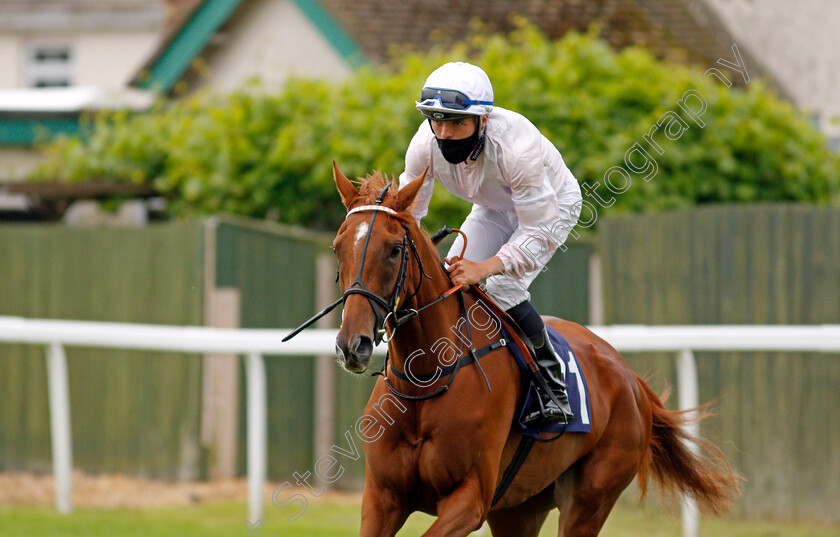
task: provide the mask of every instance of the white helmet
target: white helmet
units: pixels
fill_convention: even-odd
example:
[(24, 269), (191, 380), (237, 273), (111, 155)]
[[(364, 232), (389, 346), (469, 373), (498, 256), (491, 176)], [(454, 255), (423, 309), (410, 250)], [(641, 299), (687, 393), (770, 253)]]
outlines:
[(417, 108), (427, 118), (442, 121), (451, 120), (468, 116), (482, 116), (491, 113), (493, 102), (493, 89), (488, 76), (480, 67), (464, 62), (451, 62), (443, 65), (431, 73), (424, 84), (420, 101), (415, 103)]

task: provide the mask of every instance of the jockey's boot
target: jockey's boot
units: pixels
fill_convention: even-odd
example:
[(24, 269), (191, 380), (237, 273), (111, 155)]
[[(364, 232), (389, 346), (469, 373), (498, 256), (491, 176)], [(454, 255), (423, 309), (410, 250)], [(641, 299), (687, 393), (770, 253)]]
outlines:
[[(531, 337), (536, 353), (536, 359), (540, 374), (546, 382), (546, 386), (536, 383), (537, 390), (539, 395), (540, 409), (523, 418), (524, 424), (532, 424), (547, 421), (566, 423), (571, 422), (574, 417), (568, 399), (566, 385), (563, 378), (564, 366), (561, 362), (561, 357), (557, 355), (552, 346), (545, 327), (537, 337)], [(554, 400), (546, 392), (546, 387), (553, 393)], [(559, 402), (560, 406), (555, 403), (554, 398)]]

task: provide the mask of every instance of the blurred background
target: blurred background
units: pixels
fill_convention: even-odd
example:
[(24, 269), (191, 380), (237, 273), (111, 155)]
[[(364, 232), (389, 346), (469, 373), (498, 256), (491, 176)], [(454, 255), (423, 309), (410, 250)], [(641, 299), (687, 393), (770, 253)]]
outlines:
[[(804, 0), (794, 7), (781, 0), (426, 0), (0, 0), (0, 316), (240, 328), (292, 328), (337, 297), (330, 241), (344, 215), (332, 178), (332, 159), (352, 178), (377, 169), (396, 175), (402, 172), (405, 149), (422, 120), (413, 105), (429, 72), (446, 61), (467, 60), (483, 67), (494, 84), (496, 105), (525, 114), (557, 147), (586, 192), (589, 214), (530, 290), (540, 312), (592, 325), (839, 324), (840, 315), (840, 2)], [(236, 357), (67, 347), (76, 492), (111, 486), (129, 498), (152, 482), (163, 484), (146, 495), (169, 498), (162, 490), (181, 490), (183, 495), (164, 503), (187, 512), (213, 495), (201, 485), (227, 483), (219, 501), (243, 502), (246, 447), (244, 368)], [(702, 423), (702, 434), (718, 444), (747, 480), (730, 521), (763, 524), (742, 535), (840, 535), (840, 356), (834, 353), (697, 353), (701, 402), (713, 401), (717, 416)], [(41, 346), (0, 342), (0, 535), (53, 535), (62, 524), (99, 524), (107, 534), (169, 535), (173, 524), (136, 530), (132, 513), (95, 521), (49, 518), (51, 455), (46, 369)], [(362, 412), (373, 381), (343, 374), (327, 360), (303, 356), (268, 358), (268, 477), (276, 484), (290, 479), (343, 439)], [(358, 511), (353, 494), (337, 499), (344, 526), (300, 530), (275, 508), (266, 535), (353, 535)], [(660, 392), (677, 381), (671, 355), (631, 354), (626, 359)], [(460, 224), (470, 206), (437, 188), (426, 228)], [(355, 493), (364, 482), (363, 459), (349, 464), (333, 490)], [(223, 505), (227, 518), (201, 534), (241, 532), (246, 512)], [(688, 91), (702, 91), (708, 104), (700, 122), (678, 104)], [(199, 510), (182, 532), (197, 534), (210, 515)], [(632, 179), (617, 187), (607, 172), (618, 165)], [(618, 516), (634, 517), (636, 503), (626, 500)], [(613, 525), (604, 535), (637, 535)], [(33, 529), (37, 518), (53, 529)]]

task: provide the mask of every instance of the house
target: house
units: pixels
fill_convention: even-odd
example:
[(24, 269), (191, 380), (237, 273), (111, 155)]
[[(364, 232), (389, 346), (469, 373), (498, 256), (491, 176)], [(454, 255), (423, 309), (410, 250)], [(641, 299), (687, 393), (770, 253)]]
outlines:
[[(473, 1), (361, 0), (5, 0), (0, 1), (0, 89), (60, 86), (94, 86), (111, 104), (126, 99), (126, 89), (151, 90), (168, 95), (182, 95), (204, 89), (225, 93), (256, 76), (269, 85), (278, 85), (292, 75), (340, 80), (363, 63), (386, 64), (395, 46), (419, 49), (462, 38), (475, 20), (491, 31), (511, 29), (513, 14), (525, 17), (553, 38), (598, 22), (602, 36), (617, 48), (642, 43), (658, 56), (705, 67), (732, 55), (730, 48), (736, 42), (751, 75), (767, 78), (780, 94), (811, 115), (815, 124), (830, 136), (840, 150), (840, 92), (834, 91), (840, 81), (840, 53), (834, 28), (840, 27), (840, 4), (831, 0), (805, 0), (793, 11), (781, 0), (498, 0)], [(23, 177), (39, 157), (30, 148), (38, 133), (76, 132), (82, 108), (52, 112), (12, 110), (0, 94), (0, 180)]]
[(253, 77), (268, 85), (280, 84), (291, 76), (342, 79), (364, 61), (355, 43), (322, 5), (314, 0), (195, 0), (182, 2), (177, 19), (157, 48), (131, 80), (132, 85), (142, 88), (180, 94), (206, 88), (222, 92), (231, 91)]
[(0, 5), (0, 181), (20, 179), (37, 163), (39, 156), (31, 147), (39, 136), (78, 132), (80, 115), (89, 110), (117, 106), (143, 107), (145, 102), (136, 92), (126, 92), (127, 82), (159, 41), (166, 10), (163, 0), (1, 0)]

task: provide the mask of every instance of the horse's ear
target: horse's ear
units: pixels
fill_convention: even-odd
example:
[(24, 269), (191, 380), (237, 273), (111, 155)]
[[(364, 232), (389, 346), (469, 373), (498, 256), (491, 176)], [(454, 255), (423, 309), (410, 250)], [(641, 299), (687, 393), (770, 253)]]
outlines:
[(334, 178), (344, 206), (349, 209), (354, 199), (358, 195), (358, 191), (351, 181), (340, 171), (335, 161), (333, 161)]
[(428, 165), (420, 176), (409, 183), (398, 191), (395, 209), (399, 212), (407, 210), (413, 203), (417, 194), (422, 186), (429, 169)]

